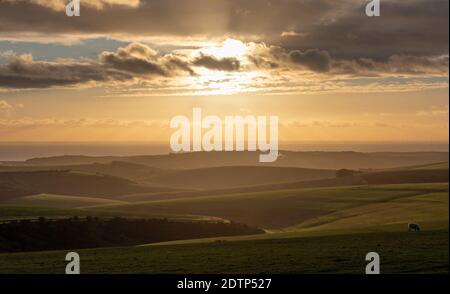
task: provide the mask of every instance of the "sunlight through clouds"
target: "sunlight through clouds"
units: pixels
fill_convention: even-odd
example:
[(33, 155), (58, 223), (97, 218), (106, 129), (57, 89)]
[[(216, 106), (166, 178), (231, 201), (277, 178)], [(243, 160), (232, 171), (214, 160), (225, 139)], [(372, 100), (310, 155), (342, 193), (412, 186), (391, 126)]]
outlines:
[[(0, 0), (0, 113), (4, 138), (33, 138), (37, 133), (27, 135), (26, 128), (58, 129), (58, 136), (73, 121), (87, 127), (97, 128), (98, 135), (106, 124), (111, 131), (137, 128), (138, 123), (118, 124), (105, 122), (149, 121), (163, 113), (167, 116), (201, 104), (205, 107), (213, 101), (212, 111), (247, 109), (268, 112), (277, 110), (290, 130), (285, 136), (292, 139), (311, 130), (309, 139), (328, 138), (334, 133), (333, 140), (355, 137), (380, 138), (379, 128), (390, 129), (389, 139), (396, 140), (404, 133), (408, 139), (418, 137), (436, 140), (449, 140), (443, 126), (448, 126), (448, 0), (433, 0), (433, 5), (427, 0), (401, 1), (384, 1), (383, 10), (387, 12), (379, 19), (367, 18), (362, 1), (354, 0), (331, 1), (327, 0), (233, 0), (94, 0), (81, 2), (81, 17), (66, 17), (64, 9), (66, 0)], [(410, 128), (402, 127), (402, 123), (409, 120), (420, 122)], [(295, 128), (286, 121), (298, 121), (301, 126)], [(392, 113), (377, 120), (376, 113)], [(19, 127), (23, 135), (11, 134)], [(83, 138), (81, 130), (77, 130), (76, 138)], [(83, 124), (83, 116), (93, 122)], [(405, 104), (410, 111), (404, 115)], [(376, 114), (366, 117), (372, 110)]]

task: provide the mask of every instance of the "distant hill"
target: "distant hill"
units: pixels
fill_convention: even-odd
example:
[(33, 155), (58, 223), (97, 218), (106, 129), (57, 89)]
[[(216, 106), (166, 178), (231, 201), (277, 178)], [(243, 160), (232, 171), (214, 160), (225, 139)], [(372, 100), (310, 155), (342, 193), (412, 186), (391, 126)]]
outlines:
[(100, 157), (96, 157), (72, 155), (67, 155), (63, 156), (47, 157), (39, 158), (35, 158), (24, 161), (28, 164), (35, 165), (46, 165), (57, 166), (78, 165), (84, 165), (98, 163), (110, 163), (114, 161), (119, 161), (120, 157), (110, 156)]
[(364, 174), (363, 173), (360, 177), (365, 180), (368, 184), (372, 185), (383, 184), (394, 184), (417, 183), (436, 183), (449, 182), (449, 173), (448, 169), (419, 169), (417, 170), (408, 170), (390, 171), (376, 172)]
[[(198, 196), (219, 195), (237, 193), (246, 193), (257, 192), (309, 188), (341, 187), (348, 186), (373, 185), (396, 184), (433, 183), (447, 183), (449, 179), (448, 169), (437, 169), (421, 170), (410, 169), (400, 170), (395, 169), (393, 170), (373, 171), (356, 173), (352, 176), (342, 177), (328, 177), (319, 179), (303, 180), (299, 180), (287, 182), (270, 183), (266, 181), (260, 184), (249, 186), (214, 188), (203, 190), (166, 192), (162, 193), (127, 195), (119, 198), (125, 201), (142, 201), (172, 199)], [(199, 180), (193, 179), (192, 182), (196, 182)], [(329, 172), (329, 170), (321, 170), (324, 172)], [(274, 167), (273, 171), (279, 170)], [(302, 170), (308, 171), (306, 168)]]
[(236, 166), (231, 166), (227, 167), (219, 167), (177, 171), (167, 172), (147, 179), (149, 183), (173, 187), (203, 189), (215, 189), (239, 187), (291, 182), (294, 181), (307, 181), (335, 177), (335, 170), (329, 170), (307, 169), (290, 167)]
[(332, 178), (336, 175), (334, 170), (305, 169), (292, 167), (248, 166), (230, 166), (209, 168), (182, 170), (165, 170), (135, 163), (114, 161), (110, 163), (95, 163), (83, 165), (68, 165), (64, 166), (34, 165), (0, 166), (0, 172), (20, 172), (64, 170), (76, 172), (90, 173), (94, 175), (109, 175), (156, 186), (163, 186), (175, 188), (200, 189), (217, 189), (261, 185), (299, 181), (306, 181), (327, 178)]
[[(166, 170), (135, 163), (114, 161), (110, 163), (94, 163), (83, 165), (56, 166), (48, 165), (39, 166), (30, 164), (17, 166), (0, 166), (0, 201), (5, 201), (23, 196), (43, 194), (49, 194), (71, 196), (98, 197), (127, 201), (141, 201), (171, 199), (205, 195), (216, 195), (228, 193), (239, 193), (322, 187), (387, 184), (448, 182), (448, 164), (442, 163), (438, 164), (418, 165), (404, 169), (364, 170), (351, 177), (337, 178), (334, 170), (324, 169), (311, 169), (291, 167), (263, 166), (231, 166), (190, 169)], [(171, 155), (175, 157), (182, 155)]]
[(140, 181), (162, 172), (162, 170), (145, 165), (127, 162), (111, 161), (113, 162), (101, 163), (94, 163), (75, 165), (61, 165), (57, 166), (51, 165), (10, 165), (12, 166), (4, 165), (0, 165), (0, 172), (38, 171), (61, 170), (66, 170), (108, 175), (129, 179), (135, 181)]
[(101, 197), (108, 198), (126, 194), (158, 192), (170, 191), (171, 189), (167, 188), (149, 187), (139, 185), (132, 181), (125, 179), (111, 176), (69, 171), (60, 171), (55, 170), (51, 171), (15, 172), (0, 172), (0, 201), (22, 196), (40, 194), (51, 194), (77, 196)]
[(156, 168), (165, 169), (194, 169), (224, 166), (276, 166), (295, 167), (319, 169), (340, 169), (344, 168), (353, 169), (382, 169), (409, 166), (422, 165), (449, 161), (449, 156), (448, 152), (396, 152), (374, 153), (346, 152), (304, 152), (280, 151), (280, 156), (276, 162), (268, 164), (259, 164), (259, 153), (255, 152), (203, 152), (159, 155), (147, 156), (113, 157), (64, 156), (45, 158), (38, 158), (27, 160), (25, 164), (32, 165), (74, 165), (100, 163), (110, 163), (114, 161), (127, 162), (146, 165)]
[(403, 168), (398, 168), (400, 169), (407, 170), (405, 169), (412, 170), (448, 170), (449, 168), (449, 163), (447, 162), (443, 162), (441, 163), (437, 163), (422, 165), (409, 167)]

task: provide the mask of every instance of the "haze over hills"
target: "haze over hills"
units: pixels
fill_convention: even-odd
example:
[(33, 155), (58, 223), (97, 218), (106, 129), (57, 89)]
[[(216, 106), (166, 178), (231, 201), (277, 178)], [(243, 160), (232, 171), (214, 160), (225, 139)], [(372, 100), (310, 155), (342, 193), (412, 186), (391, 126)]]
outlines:
[(376, 153), (344, 152), (308, 152), (280, 151), (280, 156), (276, 162), (268, 164), (263, 164), (259, 163), (259, 153), (255, 152), (202, 152), (141, 156), (118, 157), (112, 156), (100, 157), (78, 156), (61, 156), (45, 158), (36, 158), (25, 161), (24, 163), (30, 165), (74, 165), (100, 163), (110, 163), (114, 161), (127, 162), (146, 165), (156, 168), (167, 169), (193, 169), (224, 166), (257, 166), (262, 165), (267, 166), (278, 166), (323, 169), (339, 169), (343, 168), (354, 169), (380, 169), (429, 164), (434, 163), (449, 162), (449, 152), (380, 152)]
[(0, 165), (0, 172), (37, 171), (62, 170), (66, 170), (83, 172), (95, 174), (101, 174), (125, 178), (134, 181), (140, 181), (165, 171), (145, 165), (127, 162), (111, 161), (113, 162), (99, 163), (95, 163), (72, 165), (62, 165), (58, 166), (50, 165), (25, 165), (21, 164), (9, 165)]
[(0, 173), (0, 200), (5, 200), (21, 196), (32, 195), (44, 193), (51, 194), (70, 195), (108, 198), (126, 194), (138, 193), (161, 192), (174, 190), (169, 188), (152, 187), (139, 185), (129, 180), (112, 176), (97, 174), (93, 174), (64, 170), (52, 170), (48, 171), (20, 172), (4, 172)]
[[(190, 239), (182, 234), (174, 237), (171, 242), (151, 245), (164, 246), (189, 244), (198, 254), (197, 260), (204, 254), (203, 243), (212, 242), (211, 246), (227, 247), (234, 253), (247, 258), (248, 252), (235, 252), (235, 244), (262, 244), (269, 240), (280, 246), (298, 238), (298, 247), (303, 249), (305, 240), (330, 236), (355, 236), (361, 233), (366, 237), (381, 232), (383, 237), (390, 233), (401, 234), (410, 222), (419, 222), (424, 231), (417, 235), (431, 234), (432, 238), (441, 231), (448, 235), (448, 160), (448, 153), (374, 153), (370, 154), (350, 152), (336, 153), (323, 153), (328, 163), (315, 156), (302, 157), (309, 153), (292, 152), (292, 156), (281, 156), (287, 166), (267, 165), (238, 165), (238, 159), (250, 161), (249, 153), (231, 157), (231, 165), (196, 168), (198, 166), (215, 164), (230, 154), (214, 154), (208, 153), (169, 155), (158, 157), (148, 156), (126, 157), (59, 157), (32, 160), (20, 163), (0, 165), (0, 221), (16, 223), (36, 222), (42, 216), (49, 219), (49, 223), (72, 216), (80, 216), (79, 220), (126, 218), (165, 219), (174, 221), (204, 223), (220, 223), (237, 222), (264, 230), (259, 233), (233, 237), (225, 235), (204, 239)], [(355, 166), (351, 158), (366, 158), (364, 167), (338, 171), (336, 167)], [(333, 169), (313, 168), (301, 168), (294, 165), (303, 164), (335, 166)], [(134, 254), (136, 246), (120, 248), (120, 254)], [(442, 246), (434, 246), (431, 250), (443, 252)], [(98, 250), (100, 257), (110, 249)], [(176, 159), (180, 159), (178, 167), (173, 169)], [(315, 249), (323, 247), (318, 239)], [(141, 258), (138, 252), (133, 258)], [(349, 245), (355, 243), (348, 238)], [(198, 157), (200, 164), (193, 161)], [(3, 254), (0, 259), (9, 257)]]
[(149, 184), (155, 186), (160, 186), (177, 187), (197, 189), (215, 189), (278, 183), (297, 181), (306, 181), (327, 178), (331, 178), (335, 176), (335, 170), (307, 169), (292, 167), (248, 166), (230, 166), (209, 168), (174, 170), (162, 169), (135, 163), (114, 161), (110, 163), (95, 163), (76, 165), (61, 165), (57, 166), (49, 165), (0, 165), (0, 172), (22, 172), (66, 170), (96, 174), (101, 174), (128, 179), (138, 183)]
[[(304, 220), (332, 213), (343, 199), (340, 191), (362, 197), (367, 193), (357, 187), (367, 187), (367, 192), (378, 185), (397, 184), (448, 183), (448, 153), (442, 152), (410, 153), (307, 152), (283, 152), (279, 161), (271, 165), (259, 165), (257, 159), (258, 153), (202, 153), (174, 154), (159, 156), (103, 157), (69, 156), (33, 159), (20, 164), (0, 165), (0, 204), (65, 208), (95, 207), (97, 211), (107, 210), (111, 213), (128, 214), (135, 213), (157, 215), (184, 215), (188, 217), (225, 218), (255, 225), (269, 225), (273, 227), (296, 225)], [(330, 210), (313, 206), (312, 200), (316, 194), (312, 189), (320, 189), (331, 197), (335, 194), (337, 198)], [(333, 166), (335, 169), (302, 168), (295, 166), (301, 164), (319, 166)], [(336, 169), (360, 166), (340, 176)], [(379, 201), (379, 191), (370, 194), (371, 201)], [(224, 161), (231, 163), (223, 166), (203, 167), (218, 164)], [(241, 165), (254, 159), (253, 165)], [(257, 206), (259, 211), (256, 216), (253, 210)], [(280, 211), (274, 218), (273, 211)]]
[(149, 178), (148, 182), (152, 184), (157, 184), (167, 186), (200, 189), (218, 189), (251, 186), (265, 184), (287, 183), (294, 181), (308, 181), (335, 177), (336, 172), (332, 170), (306, 169), (291, 167), (244, 166), (230, 166), (226, 167), (219, 167), (195, 169), (168, 172)]

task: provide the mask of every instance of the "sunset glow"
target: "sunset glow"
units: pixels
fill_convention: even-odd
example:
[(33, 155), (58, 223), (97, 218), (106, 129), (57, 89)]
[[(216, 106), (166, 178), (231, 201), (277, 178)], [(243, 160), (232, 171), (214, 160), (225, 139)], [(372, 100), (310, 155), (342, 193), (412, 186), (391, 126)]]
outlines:
[[(187, 113), (194, 107), (206, 107), (209, 112), (218, 114), (247, 112), (267, 114), (274, 111), (281, 119), (280, 141), (424, 141), (448, 142), (448, 30), (439, 24), (445, 21), (444, 9), (433, 9), (418, 0), (425, 7), (409, 12), (416, 15), (403, 22), (402, 13), (409, 13), (406, 6), (395, 15), (387, 15), (380, 21), (366, 17), (363, 5), (347, 0), (338, 5), (328, 5), (327, 1), (317, 1), (306, 6), (299, 1), (283, 0), (283, 5), (270, 1), (257, 4), (252, 2), (187, 0), (182, 2), (149, 0), (133, 1), (92, 1), (83, 6), (83, 15), (79, 17), (64, 17), (64, 1), (0, 1), (0, 106), (0, 141), (106, 140), (121, 141), (168, 141), (167, 123), (174, 115)], [(24, 7), (38, 12), (45, 21), (31, 25), (19, 12)], [(381, 44), (370, 45), (372, 40), (383, 40)], [(386, 1), (387, 12), (391, 4)], [(448, 5), (439, 0), (439, 5)]]

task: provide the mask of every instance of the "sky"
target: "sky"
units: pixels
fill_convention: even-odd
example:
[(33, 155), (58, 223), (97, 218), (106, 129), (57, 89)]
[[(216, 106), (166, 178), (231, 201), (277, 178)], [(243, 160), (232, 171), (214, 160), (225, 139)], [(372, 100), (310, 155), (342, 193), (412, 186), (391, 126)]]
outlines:
[(365, 13), (366, 0), (101, 0), (81, 1), (81, 17), (68, 17), (65, 13), (66, 0), (0, 0), (0, 142), (93, 141), (131, 142), (136, 141), (167, 143), (173, 131), (169, 126), (171, 118), (178, 115), (192, 116), (192, 107), (201, 107), (206, 115), (278, 115), (280, 120), (280, 141), (289, 142), (315, 141), (422, 142), (448, 142), (449, 99), (448, 92), (448, 24), (449, 2), (445, 0), (381, 0), (381, 17), (368, 17)]

